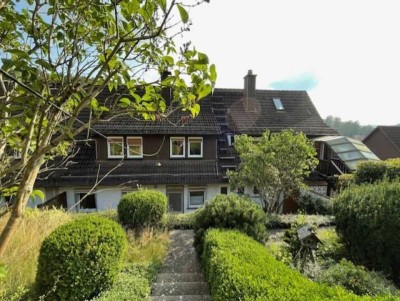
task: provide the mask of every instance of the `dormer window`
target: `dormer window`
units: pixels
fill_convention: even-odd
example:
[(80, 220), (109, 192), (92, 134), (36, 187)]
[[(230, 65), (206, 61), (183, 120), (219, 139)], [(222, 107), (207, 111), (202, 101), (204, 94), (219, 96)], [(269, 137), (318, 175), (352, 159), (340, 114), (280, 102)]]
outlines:
[(275, 107), (277, 111), (284, 111), (285, 109), (280, 98), (273, 98), (273, 100)]
[(170, 157), (173, 158), (185, 158), (185, 138), (183, 137), (171, 137), (170, 140)]
[(107, 141), (108, 151), (108, 158), (123, 158), (124, 156), (124, 151), (123, 153), (124, 146), (123, 137), (108, 137)]
[(142, 141), (142, 137), (128, 137), (127, 140), (127, 157), (130, 158), (143, 158), (143, 152)]
[(203, 156), (203, 138), (201, 137), (189, 137), (188, 140), (188, 150), (189, 148), (188, 157), (191, 158), (202, 158)]

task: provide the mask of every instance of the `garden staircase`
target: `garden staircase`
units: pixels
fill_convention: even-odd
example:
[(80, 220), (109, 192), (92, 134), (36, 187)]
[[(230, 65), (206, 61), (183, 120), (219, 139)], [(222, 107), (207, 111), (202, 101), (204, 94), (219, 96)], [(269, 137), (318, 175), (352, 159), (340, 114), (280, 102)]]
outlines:
[(170, 233), (171, 243), (169, 251), (163, 265), (160, 270), (155, 282), (152, 286), (152, 292), (150, 300), (155, 301), (212, 301), (208, 283), (204, 280), (201, 269), (193, 244), (194, 235), (192, 230), (175, 230)]

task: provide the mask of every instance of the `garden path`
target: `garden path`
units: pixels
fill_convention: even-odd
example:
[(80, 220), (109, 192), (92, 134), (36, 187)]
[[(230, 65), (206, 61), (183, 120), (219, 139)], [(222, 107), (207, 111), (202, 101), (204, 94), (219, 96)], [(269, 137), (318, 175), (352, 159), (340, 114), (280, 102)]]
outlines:
[(192, 230), (175, 230), (170, 232), (171, 245), (163, 265), (160, 270), (155, 282), (152, 287), (151, 301), (211, 301), (210, 290), (208, 284), (203, 277), (199, 261), (193, 246), (194, 234)]

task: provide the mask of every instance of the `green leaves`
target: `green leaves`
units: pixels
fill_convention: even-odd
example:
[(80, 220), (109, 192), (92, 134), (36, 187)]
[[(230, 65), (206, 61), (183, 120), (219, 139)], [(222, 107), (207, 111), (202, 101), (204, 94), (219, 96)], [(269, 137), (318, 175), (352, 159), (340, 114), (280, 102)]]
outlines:
[(186, 10), (181, 6), (183, 5), (177, 4), (178, 9), (180, 14), (181, 19), (183, 23), (187, 23), (189, 20), (189, 16)]

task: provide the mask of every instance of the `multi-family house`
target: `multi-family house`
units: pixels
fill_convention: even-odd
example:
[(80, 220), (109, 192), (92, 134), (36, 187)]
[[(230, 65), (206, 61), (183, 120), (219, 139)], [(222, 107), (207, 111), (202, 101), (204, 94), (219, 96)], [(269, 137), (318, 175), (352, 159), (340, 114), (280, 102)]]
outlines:
[[(37, 181), (36, 186), (46, 191), (46, 199), (77, 210), (102, 210), (116, 207), (123, 193), (142, 187), (161, 191), (167, 195), (169, 210), (177, 212), (189, 212), (203, 206), (205, 202), (219, 193), (225, 194), (230, 192), (226, 171), (237, 167), (239, 160), (234, 150), (235, 135), (246, 134), (259, 137), (267, 128), (272, 132), (290, 129), (303, 132), (311, 139), (315, 139), (320, 158), (332, 161), (327, 157), (329, 145), (324, 148), (326, 141), (318, 140), (322, 137), (335, 137), (339, 134), (324, 123), (306, 91), (256, 90), (256, 76), (250, 70), (244, 78), (244, 89), (215, 89), (212, 94), (201, 101), (201, 111), (197, 117), (192, 118), (189, 112), (176, 111), (167, 118), (154, 121), (147, 121), (126, 116), (121, 116), (99, 123), (94, 126), (90, 142), (76, 144), (74, 162), (68, 169), (59, 170), (43, 180)], [(311, 173), (308, 184), (321, 194), (328, 194), (331, 183), (329, 179), (336, 173), (341, 173), (334, 169), (320, 167)], [(251, 188), (247, 188), (249, 195), (255, 194)], [(168, 92), (163, 96), (168, 100)]]

